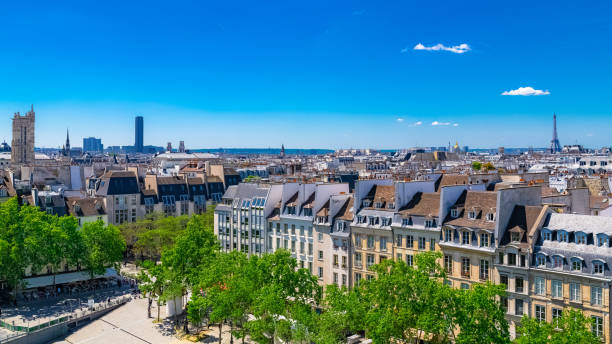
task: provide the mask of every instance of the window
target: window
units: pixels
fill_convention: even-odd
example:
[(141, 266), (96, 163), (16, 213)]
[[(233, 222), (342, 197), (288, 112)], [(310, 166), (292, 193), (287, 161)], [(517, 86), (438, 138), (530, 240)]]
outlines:
[(572, 259), (571, 264), (571, 270), (574, 271), (581, 271), (582, 265), (582, 261), (579, 259)]
[(562, 309), (556, 308), (552, 308), (552, 322), (556, 329), (558, 324), (558, 320), (562, 315)]
[(598, 337), (603, 337), (603, 318), (602, 318), (598, 316), (591, 316), (592, 322), (592, 332)]
[(338, 275), (335, 271), (333, 274), (333, 282), (334, 284), (338, 284)]
[(511, 241), (514, 242), (519, 242), (520, 240), (520, 233), (516, 232), (511, 232)]
[(355, 273), (355, 284), (358, 286), (362, 278), (362, 274), (360, 273)]
[(362, 253), (360, 252), (356, 252), (355, 255), (355, 264), (357, 267), (361, 267), (362, 265)]
[(402, 239), (403, 239), (402, 235), (396, 235), (396, 246), (401, 247), (402, 245)]
[(545, 295), (546, 290), (545, 285), (545, 279), (541, 277), (535, 277), (534, 283), (535, 287), (535, 289), (534, 291), (536, 295)]
[(553, 268), (555, 268), (559, 269), (563, 268), (563, 258), (560, 256), (553, 256)]
[(503, 274), (500, 274), (500, 284), (502, 284), (506, 286), (506, 288), (507, 290), (509, 285), (508, 280), (508, 276)]
[(425, 223), (425, 227), (427, 228), (431, 228), (435, 227), (435, 221), (433, 220), (426, 220)]
[(604, 265), (603, 263), (598, 261), (595, 261), (591, 264), (593, 264), (593, 273), (596, 274), (603, 274), (604, 270)]
[(305, 252), (305, 244), (304, 242), (300, 242), (300, 254), (304, 254)]
[(434, 238), (431, 238), (430, 241), (430, 251), (435, 251), (435, 242), (436, 242)]
[(468, 214), (468, 219), (476, 219), (476, 212), (474, 211), (469, 211)]
[(470, 243), (470, 233), (466, 231), (463, 231), (461, 234), (462, 240), (462, 244), (467, 245), (471, 244)]
[(458, 210), (456, 209), (451, 209), (451, 217), (456, 218), (458, 217)]
[(323, 277), (323, 267), (319, 267), (318, 270), (318, 276), (321, 280)]
[(346, 286), (347, 284), (347, 277), (344, 273), (342, 276), (342, 286)]
[(591, 305), (602, 305), (602, 289), (601, 287), (593, 286), (591, 288)]
[(500, 264), (504, 264), (504, 254), (503, 252), (499, 252), (498, 263)]
[(563, 288), (562, 281), (560, 280), (552, 280), (551, 283), (551, 287), (552, 297), (555, 298), (563, 298)]
[(367, 254), (366, 259), (367, 259), (366, 263), (366, 267), (369, 268), (373, 265), (375, 264), (375, 259), (373, 254)]
[(552, 232), (548, 231), (544, 231), (542, 235), (543, 235), (543, 240), (552, 240)]
[(493, 213), (487, 213), (487, 221), (492, 222), (495, 220), (495, 214)]
[(508, 265), (515, 266), (516, 266), (516, 254), (514, 253), (508, 253)]
[(408, 266), (412, 267), (413, 265), (413, 255), (406, 255), (406, 262)]
[(414, 246), (413, 244), (414, 240), (412, 235), (407, 235), (406, 238), (406, 248), (413, 248)]
[(536, 256), (536, 265), (539, 266), (545, 266), (546, 262), (546, 258), (545, 256), (540, 254)]
[(522, 293), (524, 290), (524, 282), (523, 278), (519, 277), (516, 277), (515, 280), (515, 291), (518, 293)]
[(308, 255), (312, 255), (313, 251), (313, 245), (312, 243), (308, 243)]
[(480, 236), (480, 247), (489, 247), (489, 234), (487, 233), (481, 233)]
[(452, 267), (453, 265), (452, 256), (448, 255), (445, 255), (444, 258), (444, 267), (446, 271), (449, 275), (452, 275)]
[(426, 248), (426, 238), (422, 237), (419, 237), (418, 242), (418, 249), (421, 250), (425, 250)]
[(318, 235), (318, 241), (321, 241), (319, 242), (323, 241), (323, 233), (319, 232)]
[(561, 242), (568, 242), (568, 233), (564, 231), (559, 231), (558, 234), (558, 241)]
[(462, 257), (462, 270), (461, 268), (462, 276), (465, 277), (470, 277), (470, 259), (466, 257)]
[(576, 243), (579, 244), (586, 244), (587, 242), (587, 237), (585, 233), (576, 233)]
[(324, 251), (320, 250), (318, 252), (318, 259), (321, 260), (323, 259), (323, 252)]
[(522, 315), (524, 314), (523, 305), (523, 300), (519, 299), (516, 299), (515, 302), (515, 315)]
[(581, 287), (579, 283), (570, 283), (570, 301), (577, 302), (581, 302)]
[(452, 238), (452, 233), (453, 231), (454, 230), (446, 228), (448, 229), (445, 229), (445, 235), (444, 237), (445, 241), (450, 241), (454, 240)]
[(535, 317), (537, 321), (541, 322), (546, 321), (546, 317), (545, 306), (540, 305), (536, 305), (535, 308)]
[(291, 251), (294, 252), (295, 252), (296, 248), (296, 242), (297, 241), (293, 240), (291, 242)]
[(362, 240), (360, 236), (357, 234), (355, 234), (354, 237), (355, 247), (358, 248), (362, 248), (362, 244), (361, 240)]
[(520, 256), (520, 265), (521, 267), (525, 267), (526, 265), (526, 255), (522, 254)]
[(381, 236), (380, 239), (380, 250), (384, 252), (388, 251), (387, 250), (387, 238), (383, 236)]
[(342, 256), (342, 268), (346, 268), (347, 266), (347, 258), (346, 256)]
[(470, 289), (469, 288), (469, 284), (467, 283), (461, 283), (460, 288), (464, 290)]
[(608, 245), (608, 238), (606, 235), (602, 234), (600, 234), (597, 238), (597, 245), (600, 247), (604, 246), (607, 247)]
[(374, 236), (370, 235), (368, 235), (367, 238), (367, 248), (369, 249), (373, 249), (374, 247)]
[(480, 280), (485, 281), (489, 279), (489, 261), (483, 259), (481, 260), (480, 261), (480, 267), (479, 274)]
[(338, 255), (336, 254), (334, 254), (333, 257), (333, 263), (334, 267), (338, 267), (339, 263)]

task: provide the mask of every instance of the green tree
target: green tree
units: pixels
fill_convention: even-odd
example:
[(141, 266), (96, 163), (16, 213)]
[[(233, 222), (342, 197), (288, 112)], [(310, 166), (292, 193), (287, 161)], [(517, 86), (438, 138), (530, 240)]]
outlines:
[(101, 220), (84, 224), (82, 231), (84, 241), (85, 253), (85, 257), (84, 261), (86, 268), (89, 272), (91, 280), (96, 275), (105, 273), (107, 267), (112, 267), (119, 271), (119, 264), (122, 260), (126, 245), (122, 237), (118, 228), (112, 225), (105, 226)]
[(496, 169), (495, 166), (490, 162), (488, 162), (483, 165), (482, 164), (482, 169), (484, 169), (486, 171), (491, 171)]
[(482, 163), (478, 161), (473, 161), (471, 165), (473, 170), (478, 171), (480, 171), (482, 167)]
[(474, 284), (471, 289), (465, 290), (454, 290), (458, 294), (455, 306), (456, 325), (460, 330), (454, 342), (461, 344), (475, 343), (509, 343), (509, 334), (507, 321), (505, 319), (505, 312), (498, 300), (501, 296), (505, 295), (505, 286), (488, 283), (486, 284)]
[(601, 343), (601, 338), (599, 338), (592, 332), (593, 321), (584, 315), (580, 310), (569, 308), (563, 311), (562, 316), (555, 320), (552, 324), (545, 321), (539, 321), (535, 319), (524, 316), (519, 327), (517, 329), (518, 336), (514, 343), (521, 344), (531, 343), (564, 344), (578, 343), (581, 344), (592, 344)]

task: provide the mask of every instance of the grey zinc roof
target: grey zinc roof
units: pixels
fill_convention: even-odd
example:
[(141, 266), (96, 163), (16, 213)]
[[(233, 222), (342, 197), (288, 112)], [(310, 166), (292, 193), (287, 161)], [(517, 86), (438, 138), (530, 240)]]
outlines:
[(565, 230), (569, 232), (574, 232), (581, 231), (587, 233), (591, 233), (595, 234), (604, 233), (608, 235), (612, 235), (612, 218), (608, 217), (584, 215), (551, 213), (545, 223), (543, 227), (552, 230)]

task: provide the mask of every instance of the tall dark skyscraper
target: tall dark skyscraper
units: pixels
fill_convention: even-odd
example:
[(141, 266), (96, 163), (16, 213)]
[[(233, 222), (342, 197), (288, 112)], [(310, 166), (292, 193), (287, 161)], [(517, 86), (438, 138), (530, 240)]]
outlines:
[(136, 152), (143, 152), (143, 117), (141, 116), (136, 116), (135, 121), (135, 142), (134, 147)]

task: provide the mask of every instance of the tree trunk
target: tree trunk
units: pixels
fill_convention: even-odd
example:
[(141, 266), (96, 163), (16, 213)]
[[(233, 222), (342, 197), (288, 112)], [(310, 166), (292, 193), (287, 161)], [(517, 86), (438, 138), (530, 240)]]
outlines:
[(160, 322), (160, 305), (159, 296), (156, 303), (157, 303), (157, 322)]
[(219, 325), (219, 338), (218, 343), (221, 344), (222, 338), (222, 326), (223, 324), (220, 320)]
[(233, 327), (233, 323), (234, 322), (230, 321), (230, 344), (233, 344), (233, 332), (232, 334)]
[(151, 312), (152, 300), (150, 294), (148, 294), (148, 318), (151, 318)]

